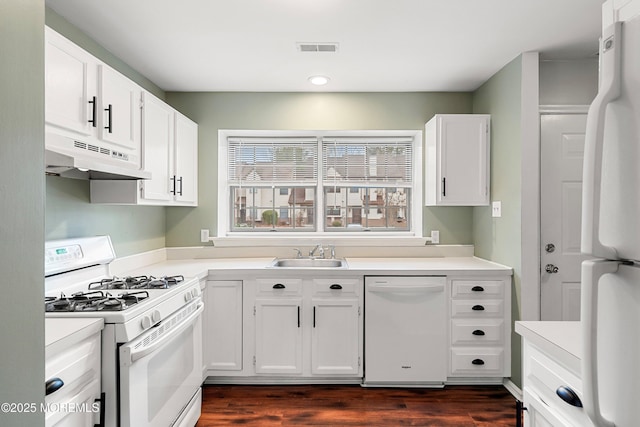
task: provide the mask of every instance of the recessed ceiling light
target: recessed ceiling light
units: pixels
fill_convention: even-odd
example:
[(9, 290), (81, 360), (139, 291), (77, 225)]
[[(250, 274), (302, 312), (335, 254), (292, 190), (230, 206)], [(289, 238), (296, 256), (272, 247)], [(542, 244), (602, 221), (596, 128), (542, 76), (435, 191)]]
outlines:
[(324, 85), (328, 83), (330, 79), (326, 76), (316, 75), (317, 76), (312, 76), (307, 79), (312, 83), (312, 84), (320, 86)]

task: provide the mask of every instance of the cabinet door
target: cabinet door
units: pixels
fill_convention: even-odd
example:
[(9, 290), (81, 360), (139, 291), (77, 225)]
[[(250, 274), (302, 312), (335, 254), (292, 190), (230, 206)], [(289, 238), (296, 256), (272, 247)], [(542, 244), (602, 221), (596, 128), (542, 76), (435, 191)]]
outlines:
[(197, 204), (198, 190), (198, 125), (181, 114), (176, 112), (175, 115), (175, 152), (176, 200), (184, 204)]
[(255, 373), (260, 374), (300, 374), (302, 370), (302, 298), (281, 298), (279, 299), (255, 299), (255, 332), (256, 336)]
[(100, 65), (100, 94), (103, 120), (100, 129), (100, 138), (123, 147), (123, 152), (130, 156), (137, 156), (139, 164), (140, 142), (140, 109), (141, 91), (139, 86), (119, 73), (107, 66)]
[(149, 200), (169, 201), (173, 199), (173, 192), (175, 188), (175, 181), (172, 173), (173, 167), (173, 138), (174, 110), (157, 98), (147, 93), (143, 93), (143, 169), (152, 173), (152, 179), (141, 181), (142, 191), (142, 198)]
[(461, 115), (437, 115), (427, 123), (425, 131), (426, 144), (425, 157), (425, 205), (456, 206), (477, 206), (489, 204), (489, 123), (490, 115), (479, 115), (463, 114)]
[(321, 299), (317, 298), (312, 300), (313, 309), (312, 330), (312, 375), (324, 375), (347, 374), (354, 375), (359, 373), (360, 357), (359, 310), (359, 299), (343, 299), (333, 298)]
[(563, 419), (555, 410), (548, 406), (535, 394), (525, 389), (523, 395), (523, 401), (524, 407), (528, 409), (524, 413), (525, 421), (524, 423), (525, 427), (568, 427), (576, 425)]
[(82, 49), (46, 27), (45, 52), (45, 120), (49, 124), (84, 135), (91, 135), (93, 127), (98, 126), (97, 120), (96, 87), (96, 63), (94, 58)]
[(242, 346), (243, 330), (242, 295), (243, 281), (207, 281), (205, 308), (205, 324), (203, 329), (207, 332), (204, 338), (205, 358), (206, 370), (229, 370), (233, 371), (242, 370)]
[(454, 205), (483, 205), (488, 203), (487, 166), (488, 138), (488, 121), (485, 116), (464, 115), (462, 116), (443, 116), (440, 120), (441, 168), (440, 193), (443, 204)]

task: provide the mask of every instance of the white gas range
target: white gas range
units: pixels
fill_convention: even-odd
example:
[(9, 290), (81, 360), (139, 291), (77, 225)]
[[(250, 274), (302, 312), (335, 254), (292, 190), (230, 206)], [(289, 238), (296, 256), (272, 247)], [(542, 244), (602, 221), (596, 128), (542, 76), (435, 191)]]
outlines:
[(131, 277), (114, 277), (109, 274), (109, 263), (116, 258), (109, 236), (72, 239), (45, 242), (45, 316), (66, 318), (83, 317), (99, 317), (104, 319), (105, 325), (102, 335), (102, 390), (105, 394), (104, 410), (105, 426), (194, 426), (200, 416), (201, 400), (201, 364), (202, 350), (201, 315), (203, 308), (198, 278), (141, 276)]

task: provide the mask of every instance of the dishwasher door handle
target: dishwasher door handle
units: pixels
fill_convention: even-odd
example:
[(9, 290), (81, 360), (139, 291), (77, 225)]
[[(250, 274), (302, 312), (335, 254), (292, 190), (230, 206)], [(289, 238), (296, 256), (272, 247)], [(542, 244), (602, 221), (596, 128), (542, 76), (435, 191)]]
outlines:
[(441, 284), (434, 284), (412, 285), (396, 285), (385, 283), (387, 284), (370, 284), (367, 289), (369, 292), (382, 293), (435, 293), (444, 291), (445, 285)]

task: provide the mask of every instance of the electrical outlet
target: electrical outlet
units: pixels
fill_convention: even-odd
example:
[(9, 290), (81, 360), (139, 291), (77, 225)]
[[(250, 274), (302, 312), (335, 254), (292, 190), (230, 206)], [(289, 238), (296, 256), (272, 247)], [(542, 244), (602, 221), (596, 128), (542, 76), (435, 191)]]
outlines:
[(501, 202), (499, 201), (496, 201), (492, 202), (492, 217), (501, 217)]
[(439, 244), (439, 230), (432, 230), (431, 233), (431, 244)]
[(209, 242), (209, 230), (207, 229), (201, 229), (200, 233), (200, 239), (202, 243), (206, 243)]

